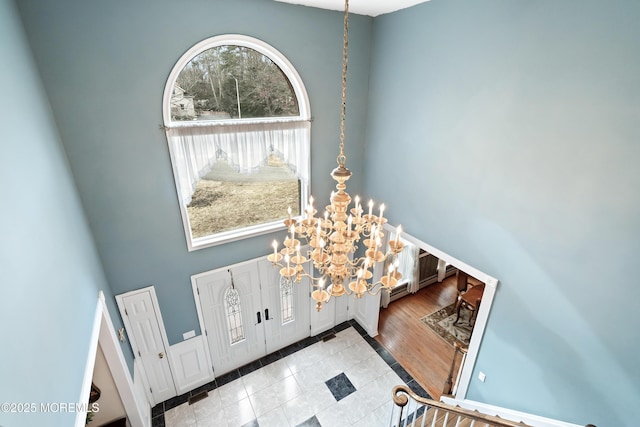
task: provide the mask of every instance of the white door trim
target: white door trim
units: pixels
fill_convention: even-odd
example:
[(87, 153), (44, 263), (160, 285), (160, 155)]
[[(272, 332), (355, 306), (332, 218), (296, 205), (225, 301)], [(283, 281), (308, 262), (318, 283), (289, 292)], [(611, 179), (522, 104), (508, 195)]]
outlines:
[(238, 263), (214, 269), (196, 274), (191, 276), (192, 289), (202, 338), (205, 346), (206, 352), (205, 352), (208, 364), (211, 368), (212, 375), (215, 379), (216, 373), (215, 368), (213, 365), (208, 336), (201, 307), (200, 297), (197, 285), (197, 280), (200, 278), (217, 272), (239, 267), (255, 262), (255, 260), (249, 260)]
[[(149, 293), (154, 309), (160, 331), (162, 343), (165, 349), (165, 354), (169, 362), (169, 370), (171, 370), (172, 363), (169, 342), (166, 333), (165, 327), (154, 286), (152, 285), (147, 287), (131, 291), (121, 294), (115, 296), (116, 301), (124, 324), (135, 359), (139, 360), (135, 355), (139, 350), (133, 334), (130, 333), (131, 329), (131, 325), (125, 311), (124, 298), (147, 292)], [(146, 379), (147, 384), (145, 391), (148, 400), (152, 406), (158, 404), (153, 395), (148, 390), (148, 379)], [(176, 391), (177, 389), (172, 372), (171, 380)], [(144, 373), (144, 368), (140, 362), (140, 367)]]
[[(102, 349), (130, 423), (131, 427), (145, 427), (150, 425), (150, 406), (137, 395), (120, 346), (116, 338), (116, 334), (106, 304), (104, 294), (100, 291), (98, 297), (88, 355), (79, 402), (87, 403), (92, 380), (98, 343)], [(75, 423), (75, 427), (85, 427), (87, 410), (77, 412)]]
[(191, 276), (192, 289), (201, 333), (200, 337), (201, 336), (206, 350), (205, 353), (207, 363), (211, 370), (212, 379), (214, 379), (216, 374), (215, 369), (213, 366), (212, 359), (210, 353), (209, 346), (208, 333), (205, 328), (204, 319), (202, 311), (198, 288), (197, 287), (197, 278), (207, 274), (207, 272), (203, 272), (196, 275)]
[[(467, 273), (485, 284), (485, 288), (481, 304), (477, 314), (467, 353), (466, 360), (459, 375), (459, 381), (456, 385), (453, 394), (454, 398), (458, 400), (462, 400), (466, 398), (467, 393), (472, 377), (474, 367), (488, 319), (489, 313), (494, 299), (499, 280), (453, 257), (409, 234), (403, 232), (402, 238), (451, 265)], [(396, 232), (396, 227), (385, 223), (384, 228), (388, 231)]]

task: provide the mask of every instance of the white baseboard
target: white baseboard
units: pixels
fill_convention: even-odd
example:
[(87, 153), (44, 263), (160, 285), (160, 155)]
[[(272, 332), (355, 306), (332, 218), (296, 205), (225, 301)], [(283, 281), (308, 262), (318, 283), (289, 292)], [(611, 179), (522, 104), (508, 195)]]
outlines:
[(583, 426), (574, 424), (552, 419), (508, 409), (470, 400), (460, 400), (442, 396), (441, 401), (447, 404), (455, 406), (459, 406), (465, 409), (476, 410), (484, 414), (498, 416), (505, 419), (516, 422), (523, 422), (535, 427), (585, 427)]

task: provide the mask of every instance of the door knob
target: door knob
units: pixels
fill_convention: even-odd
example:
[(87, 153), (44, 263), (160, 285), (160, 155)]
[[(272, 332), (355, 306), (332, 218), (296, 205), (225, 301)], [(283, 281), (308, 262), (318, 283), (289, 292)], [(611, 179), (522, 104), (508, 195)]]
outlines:
[(160, 359), (164, 358), (164, 353), (162, 352), (161, 351), (158, 355), (158, 356)]

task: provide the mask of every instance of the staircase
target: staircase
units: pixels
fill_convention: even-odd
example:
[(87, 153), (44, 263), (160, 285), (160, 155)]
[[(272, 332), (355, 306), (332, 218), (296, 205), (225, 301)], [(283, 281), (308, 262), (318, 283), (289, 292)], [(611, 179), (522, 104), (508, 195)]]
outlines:
[(526, 424), (509, 421), (495, 416), (491, 416), (449, 405), (436, 401), (418, 396), (405, 385), (393, 387), (393, 398), (394, 404), (390, 423), (390, 427), (517, 427), (531, 427)]

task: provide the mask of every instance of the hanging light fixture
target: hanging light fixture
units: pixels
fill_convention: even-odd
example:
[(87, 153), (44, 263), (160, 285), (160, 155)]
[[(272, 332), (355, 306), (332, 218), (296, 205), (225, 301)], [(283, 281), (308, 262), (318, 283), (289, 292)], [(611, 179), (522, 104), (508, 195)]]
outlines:
[[(355, 197), (354, 206), (349, 209), (352, 199), (346, 191), (346, 182), (353, 174), (345, 166), (347, 158), (344, 152), (344, 134), (346, 110), (346, 94), (349, 0), (345, 1), (342, 71), (342, 99), (340, 121), (340, 150), (337, 159), (338, 167), (331, 172), (332, 177), (336, 182), (337, 192), (332, 192), (329, 204), (321, 217), (316, 217), (317, 210), (313, 206), (313, 196), (310, 200), (301, 222), (291, 217), (291, 211), (289, 207), (289, 217), (284, 222), (289, 233), (280, 252), (276, 241), (272, 242), (274, 252), (267, 259), (280, 268), (281, 281), (300, 282), (304, 276), (309, 278), (314, 289), (311, 296), (316, 302), (316, 309), (320, 311), (323, 303), (328, 302), (331, 297), (338, 297), (346, 294), (361, 298), (365, 293), (376, 295), (382, 291), (390, 292), (401, 276), (391, 262), (387, 272), (376, 282), (372, 282), (374, 266), (401, 252), (404, 246), (400, 239), (401, 228), (398, 227), (396, 238), (388, 243), (390, 249), (386, 254), (381, 251), (381, 243), (384, 236), (383, 226), (388, 220), (383, 216), (386, 205), (380, 204), (378, 217), (373, 213), (373, 200), (368, 202), (368, 213), (364, 213), (359, 197)], [(355, 257), (360, 241), (367, 248), (361, 256)], [(305, 267), (311, 260), (315, 271), (305, 271)], [(305, 254), (302, 253), (301, 241), (297, 238), (305, 239)]]

